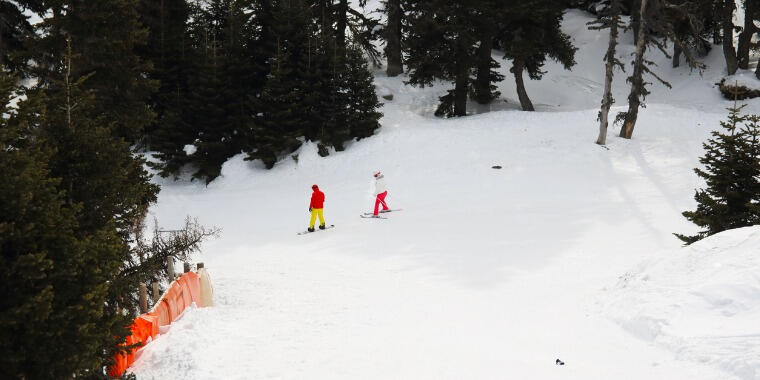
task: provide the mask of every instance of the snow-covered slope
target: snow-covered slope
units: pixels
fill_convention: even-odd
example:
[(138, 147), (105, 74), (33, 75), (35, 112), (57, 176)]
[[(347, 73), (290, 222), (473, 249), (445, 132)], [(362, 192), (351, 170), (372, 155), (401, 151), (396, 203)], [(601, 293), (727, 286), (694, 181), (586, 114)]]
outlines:
[(692, 245), (644, 262), (637, 269), (625, 273), (617, 284), (609, 289), (607, 308), (615, 320), (634, 335), (677, 352), (677, 357), (715, 365), (743, 379), (759, 379), (760, 374), (760, 225), (722, 232)]
[[(526, 113), (515, 110), (513, 83), (506, 81), (499, 86), (508, 103), (499, 102), (488, 112), (464, 118), (443, 120), (430, 116), (447, 83), (423, 89), (405, 86), (402, 78), (386, 78), (379, 71), (376, 82), (381, 92), (392, 92), (395, 98), (384, 106), (381, 132), (325, 159), (317, 157), (315, 144), (305, 144), (295, 159), (287, 158), (270, 171), (237, 157), (224, 164), (223, 175), (206, 188), (199, 183), (165, 182), (153, 214), (167, 227), (179, 226), (188, 214), (224, 229), (221, 238), (207, 244), (203, 257), (215, 283), (216, 307), (190, 310), (170, 330), (145, 349), (133, 369), (140, 379), (654, 379), (757, 379), (758, 361), (737, 359), (758, 349), (757, 331), (736, 332), (735, 345), (709, 351), (712, 340), (685, 339), (703, 323), (706, 337), (717, 319), (689, 320), (691, 330), (665, 329), (647, 339), (636, 321), (651, 319), (671, 304), (690, 304), (687, 298), (660, 303), (668, 295), (643, 285), (619, 290), (620, 277), (634, 268), (666, 268), (651, 265), (681, 246), (672, 232), (691, 233), (696, 229), (679, 214), (694, 207), (692, 193), (701, 183), (691, 170), (702, 152), (701, 143), (724, 116), (724, 103), (713, 85), (723, 73), (717, 49), (705, 61), (714, 63), (701, 80), (686, 68), (671, 69), (664, 57), (656, 58), (675, 89), (669, 92), (656, 85), (631, 141), (610, 137), (608, 149), (595, 145), (605, 35), (585, 30), (586, 14), (570, 10), (563, 25), (579, 47), (577, 67), (568, 72), (549, 64), (544, 81), (527, 83), (530, 94), (544, 112)], [(358, 215), (373, 206), (371, 175), (381, 169), (388, 180), (390, 206), (404, 211), (388, 214), (388, 220), (361, 219)], [(335, 229), (297, 237), (295, 233), (306, 229), (310, 187), (315, 182), (326, 194), (325, 216)], [(616, 99), (626, 99), (622, 74), (616, 84)], [(675, 326), (677, 316), (666, 313), (663, 318)], [(639, 299), (652, 300), (651, 304), (630, 304)], [(734, 370), (731, 363), (740, 363), (746, 370)], [(568, 364), (556, 367), (557, 357)]]

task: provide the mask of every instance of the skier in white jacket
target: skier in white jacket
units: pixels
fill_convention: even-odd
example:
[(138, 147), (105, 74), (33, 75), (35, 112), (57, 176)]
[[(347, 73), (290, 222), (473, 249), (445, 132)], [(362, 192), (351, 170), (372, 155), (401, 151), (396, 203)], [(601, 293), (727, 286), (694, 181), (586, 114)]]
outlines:
[(385, 201), (385, 199), (388, 193), (387, 190), (383, 174), (379, 171), (374, 174), (375, 181), (375, 188), (376, 200), (373, 215), (378, 217), (379, 210), (379, 206), (382, 205), (382, 210), (385, 211), (389, 210), (389, 209)]

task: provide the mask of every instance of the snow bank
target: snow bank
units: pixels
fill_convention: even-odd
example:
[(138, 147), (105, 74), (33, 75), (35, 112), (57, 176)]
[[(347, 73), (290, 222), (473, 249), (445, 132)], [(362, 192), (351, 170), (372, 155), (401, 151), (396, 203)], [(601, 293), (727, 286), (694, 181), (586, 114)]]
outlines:
[(760, 225), (723, 232), (654, 260), (647, 261), (638, 268), (623, 275), (609, 295), (608, 312), (624, 329), (641, 338), (674, 351), (681, 358), (717, 366), (744, 379), (760, 379)]
[(734, 86), (745, 87), (749, 89), (756, 90), (760, 90), (760, 79), (758, 79), (753, 71), (747, 70), (738, 70), (736, 74), (729, 76), (725, 77), (725, 82), (727, 85)]

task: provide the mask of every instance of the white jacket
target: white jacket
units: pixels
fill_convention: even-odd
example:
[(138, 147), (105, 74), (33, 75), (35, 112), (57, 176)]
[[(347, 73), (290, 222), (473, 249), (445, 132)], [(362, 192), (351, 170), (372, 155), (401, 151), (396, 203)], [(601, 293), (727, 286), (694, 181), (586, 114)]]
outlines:
[(387, 191), (385, 180), (383, 175), (379, 175), (381, 176), (376, 177), (375, 190), (375, 195), (377, 195)]

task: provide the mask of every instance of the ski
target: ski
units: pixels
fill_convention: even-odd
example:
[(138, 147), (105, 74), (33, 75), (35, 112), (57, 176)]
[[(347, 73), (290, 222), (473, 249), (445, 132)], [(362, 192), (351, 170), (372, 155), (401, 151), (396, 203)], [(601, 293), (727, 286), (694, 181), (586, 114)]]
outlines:
[(375, 216), (371, 213), (367, 213), (369, 214), (361, 214), (360, 216), (361, 218), (376, 219), (388, 219), (387, 217), (379, 216)]
[[(404, 209), (390, 209), (388, 210), (382, 210), (378, 212), (381, 213), (387, 213), (391, 212), (400, 211)], [(371, 212), (366, 212), (362, 215), (373, 215), (373, 213)]]
[[(307, 230), (306, 231), (298, 232), (297, 235), (303, 235), (315, 232), (318, 232), (322, 230), (317, 227), (316, 226), (315, 231), (311, 232)], [(332, 225), (327, 225), (325, 228), (325, 230), (330, 229), (335, 227), (335, 225), (334, 225), (330, 224)]]

